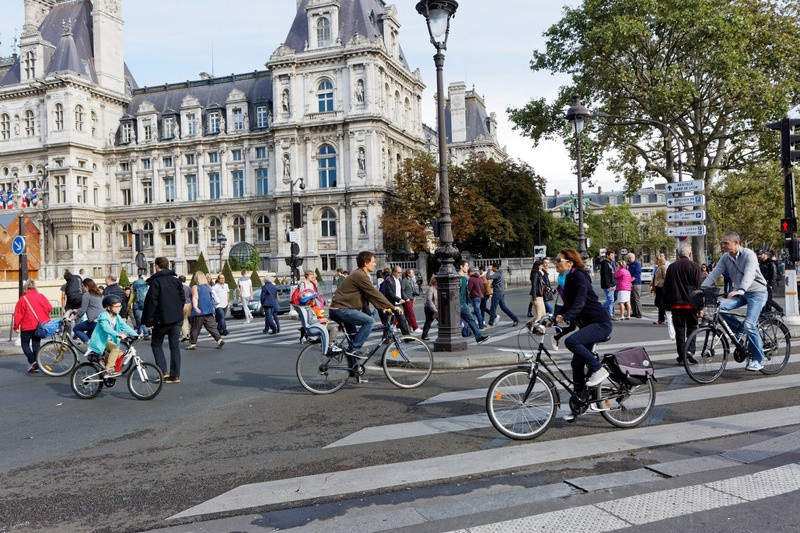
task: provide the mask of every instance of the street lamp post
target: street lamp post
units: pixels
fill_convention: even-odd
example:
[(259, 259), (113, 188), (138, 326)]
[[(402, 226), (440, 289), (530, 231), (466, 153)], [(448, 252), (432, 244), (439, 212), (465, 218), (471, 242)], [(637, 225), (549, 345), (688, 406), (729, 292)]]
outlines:
[(434, 57), (437, 74), (437, 104), (439, 144), (439, 184), (440, 206), (439, 233), (440, 246), (435, 250), (435, 256), (441, 262), (437, 275), (439, 306), (439, 332), (433, 350), (449, 352), (466, 350), (466, 342), (460, 334), (460, 278), (454, 267), (454, 262), (459, 253), (454, 244), (449, 196), (449, 190), (447, 170), (447, 144), (445, 127), (445, 103), (443, 73), (444, 57), (451, 19), (455, 14), (459, 4), (454, 0), (421, 0), (416, 5), (417, 12), (425, 17), (431, 41), (437, 51)]
[[(287, 179), (290, 187), (290, 232), (293, 232), (295, 228), (294, 197), (294, 185), (299, 182), (299, 186), (301, 190), (304, 190), (306, 186), (302, 176), (295, 180)], [(295, 274), (296, 270), (296, 256), (299, 251), (299, 243), (295, 243), (290, 240), (290, 260), (291, 284), (292, 286), (298, 281)]]
[(573, 93), (572, 98), (572, 104), (569, 108), (565, 117), (572, 125), (575, 137), (576, 169), (578, 188), (577, 198), (578, 202), (577, 211), (578, 209), (578, 253), (585, 259), (587, 250), (584, 226), (583, 201), (581, 166), (581, 147), (580, 136), (585, 124), (585, 120), (589, 115), (588, 109), (582, 104), (578, 95)]
[(227, 242), (227, 238), (221, 230), (217, 235), (215, 241), (217, 245), (219, 253), (219, 272), (222, 272), (223, 266), (223, 262), (222, 260), (223, 256), (223, 252)]

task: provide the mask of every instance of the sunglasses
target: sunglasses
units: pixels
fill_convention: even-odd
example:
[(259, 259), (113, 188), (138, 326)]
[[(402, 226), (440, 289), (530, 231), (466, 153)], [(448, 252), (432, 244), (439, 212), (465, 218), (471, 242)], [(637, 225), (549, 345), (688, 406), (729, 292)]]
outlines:
[(563, 262), (570, 261), (570, 260), (563, 258), (557, 258), (552, 261), (555, 263), (559, 263)]

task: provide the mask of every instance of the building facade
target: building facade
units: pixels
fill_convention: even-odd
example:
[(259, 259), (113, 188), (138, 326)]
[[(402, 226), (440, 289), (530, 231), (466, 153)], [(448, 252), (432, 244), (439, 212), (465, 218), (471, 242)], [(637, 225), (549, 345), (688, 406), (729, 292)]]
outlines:
[(55, 278), (65, 268), (95, 276), (124, 269), (135, 273), (134, 230), (142, 230), (142, 250), (151, 266), (154, 256), (169, 256), (177, 273), (190, 273), (201, 252), (212, 270), (219, 269), (220, 233), (227, 237), (225, 252), (236, 242), (251, 242), (261, 254), (262, 268), (287, 273), (290, 194), (301, 203), (300, 256), (306, 259), (304, 267), (328, 272), (340, 267), (354, 269), (356, 253), (365, 249), (383, 252), (383, 236), (378, 222), (393, 188), (392, 178), (403, 160), (425, 147), (420, 100), (424, 87), (418, 70), (411, 71), (400, 46), (396, 8), (379, 0), (298, 0), (296, 16), (285, 41), (270, 56), (264, 71), (140, 88), (124, 63), (121, 0), (24, 0), (26, 16), (18, 55), (0, 60), (0, 187), (41, 229), (42, 269), (39, 278)]

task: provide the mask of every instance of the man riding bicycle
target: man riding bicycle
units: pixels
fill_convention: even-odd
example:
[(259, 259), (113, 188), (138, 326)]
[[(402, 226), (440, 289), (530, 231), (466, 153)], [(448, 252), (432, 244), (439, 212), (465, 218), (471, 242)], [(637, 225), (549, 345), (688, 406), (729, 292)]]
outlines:
[(367, 301), (377, 308), (383, 310), (393, 308), (397, 314), (402, 314), (402, 307), (394, 306), (377, 289), (373, 284), (370, 275), (374, 270), (376, 265), (375, 256), (372, 252), (362, 251), (356, 256), (357, 268), (341, 282), (333, 297), (329, 307), (331, 319), (344, 324), (349, 334), (357, 329), (355, 335), (351, 336), (350, 345), (346, 352), (350, 355), (360, 358), (367, 357), (360, 351), (374, 326), (374, 318), (362, 311)]
[[(740, 246), (740, 236), (734, 232), (727, 232), (722, 235), (722, 248), (724, 253), (713, 270), (701, 284), (701, 288), (713, 288), (717, 279), (724, 273), (732, 280), (732, 289), (720, 304), (720, 311), (728, 311), (743, 306), (747, 306), (744, 324), (744, 331), (749, 341), (750, 362), (745, 369), (752, 371), (760, 371), (763, 367), (764, 352), (761, 338), (758, 331), (758, 319), (768, 295), (766, 282), (760, 271), (756, 254), (751, 250)], [(724, 313), (721, 315), (735, 333), (741, 331), (743, 325), (734, 317)]]

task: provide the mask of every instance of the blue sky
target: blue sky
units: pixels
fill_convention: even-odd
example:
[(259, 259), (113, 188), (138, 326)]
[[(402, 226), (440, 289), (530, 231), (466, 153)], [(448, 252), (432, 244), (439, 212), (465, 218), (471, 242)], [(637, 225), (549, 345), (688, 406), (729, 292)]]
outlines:
[[(580, 0), (505, 0), (493, 2), (482, 0), (461, 0), (452, 24), (444, 70), (445, 84), (461, 80), (484, 97), (488, 109), (497, 113), (499, 142), (506, 147), (512, 157), (525, 161), (547, 180), (547, 193), (576, 191), (576, 183), (569, 154), (560, 142), (544, 143), (534, 151), (531, 142), (512, 131), (506, 112), (507, 107), (520, 107), (533, 97), (553, 98), (566, 79), (545, 72), (533, 73), (528, 66), (534, 49), (543, 49), (543, 32), (558, 21), (565, 5), (578, 5)], [(122, 0), (125, 24), (125, 58), (140, 87), (198, 78), (199, 72), (212, 72), (212, 48), (214, 74), (221, 75), (261, 70), (271, 54), (285, 38), (296, 13), (296, 0), (168, 0)], [(426, 89), (423, 99), (423, 118), (428, 125), (435, 126), (435, 69), (432, 57), (435, 51), (429, 40), (424, 19), (413, 10), (417, 0), (394, 0), (399, 13), (401, 43), (411, 68), (421, 70)], [(23, 23), (23, 0), (3, 0), (3, 15), (0, 21), (0, 55), (11, 54), (13, 37), (19, 34)], [(599, 184), (608, 189), (614, 186), (613, 178), (601, 173)]]

